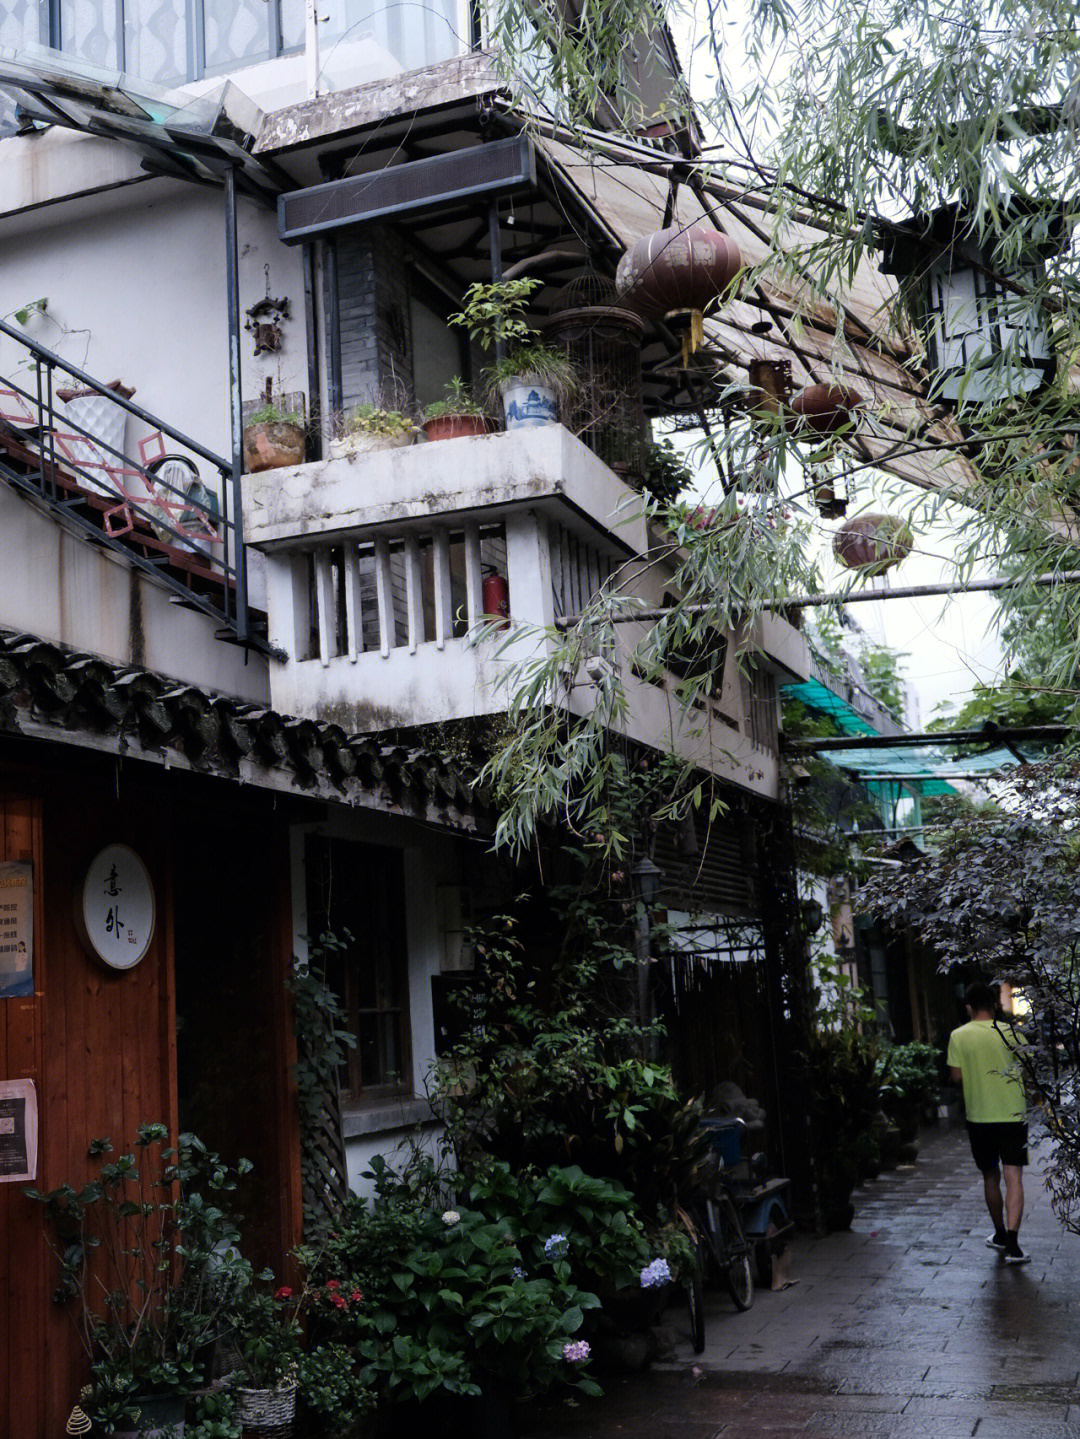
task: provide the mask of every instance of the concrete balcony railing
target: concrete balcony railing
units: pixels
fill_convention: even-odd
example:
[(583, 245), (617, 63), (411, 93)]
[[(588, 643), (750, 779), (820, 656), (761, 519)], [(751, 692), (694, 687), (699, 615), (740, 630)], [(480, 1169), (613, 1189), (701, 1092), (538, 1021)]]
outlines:
[[(665, 577), (658, 566), (644, 563), (650, 540), (634, 492), (567, 430), (555, 426), (433, 443), (246, 476), (244, 507), (245, 539), (266, 556), (270, 641), (290, 658), (270, 663), (272, 705), (284, 712), (331, 721), (357, 731), (449, 721), (506, 711), (508, 667), (547, 643), (539, 631), (580, 610), (607, 581), (653, 605), (663, 602)], [(682, 717), (670, 693), (633, 675), (630, 653), (641, 632), (640, 624), (621, 625), (616, 655), (631, 697), (627, 734), (650, 745), (675, 746), (707, 767), (768, 793), (775, 787), (777, 708), (774, 672), (789, 674), (805, 658), (802, 638), (783, 621), (763, 621), (761, 679), (752, 683), (732, 665), (720, 691), (694, 715)], [(509, 630), (476, 643), (475, 631), (485, 614), (484, 579), (500, 575), (509, 586)], [(581, 711), (594, 700), (590, 685), (580, 682), (566, 696), (569, 709)]]

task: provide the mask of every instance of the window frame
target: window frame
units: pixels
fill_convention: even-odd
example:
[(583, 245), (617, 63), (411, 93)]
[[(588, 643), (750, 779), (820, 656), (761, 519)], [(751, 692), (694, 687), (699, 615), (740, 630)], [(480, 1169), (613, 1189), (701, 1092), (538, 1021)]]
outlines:
[[(376, 983), (376, 1000), (384, 979), (392, 1002), (360, 1005), (356, 982), (357, 968), (362, 958), (351, 944), (331, 958), (330, 981), (345, 1014), (344, 1027), (359, 1040), (356, 1046), (348, 1049), (339, 1079), (342, 1106), (352, 1111), (385, 1103), (388, 1099), (414, 1097), (409, 962), (406, 918), (408, 910), (404, 855), (400, 849), (315, 829), (306, 832), (303, 839), (304, 881), (310, 947), (317, 946), (322, 929), (334, 930), (332, 914), (328, 916), (320, 901), (313, 903), (318, 882), (314, 846), (323, 844), (351, 857), (352, 868), (377, 877), (371, 885), (389, 896), (388, 948), (376, 958), (385, 966)], [(377, 1028), (383, 1018), (391, 1015), (400, 1062), (398, 1079), (379, 1078), (365, 1084), (361, 1070), (360, 1017), (375, 1016)], [(333, 970), (341, 965), (341, 980), (335, 984)]]
[[(303, 53), (303, 44), (286, 47), (283, 43), (282, 8), (283, 0), (266, 0), (269, 53), (235, 61), (224, 67), (206, 68), (205, 41), (205, 6), (208, 0), (183, 0), (187, 66), (185, 72), (160, 83), (168, 85), (182, 85), (289, 55)], [(62, 0), (39, 0), (39, 42), (63, 53)], [(114, 68), (122, 72), (126, 71), (126, 41), (125, 8), (127, 0), (113, 0), (116, 10), (117, 32), (117, 64)]]

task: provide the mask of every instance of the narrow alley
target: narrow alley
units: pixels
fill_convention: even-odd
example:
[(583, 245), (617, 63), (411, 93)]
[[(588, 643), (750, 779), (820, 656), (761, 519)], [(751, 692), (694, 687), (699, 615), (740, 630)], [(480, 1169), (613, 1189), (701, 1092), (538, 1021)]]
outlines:
[(918, 1166), (889, 1173), (857, 1193), (857, 1212), (852, 1232), (797, 1239), (789, 1274), (798, 1284), (782, 1293), (758, 1293), (749, 1312), (738, 1314), (725, 1293), (711, 1296), (706, 1350), (699, 1359), (692, 1355), (680, 1307), (670, 1309), (666, 1318), (680, 1337), (667, 1359), (640, 1376), (606, 1379), (604, 1401), (548, 1408), (529, 1431), (529, 1439), (744, 1439), (799, 1435), (806, 1439), (851, 1435), (889, 1439), (1059, 1439), (1080, 1435), (1080, 1264), (1080, 1239), (1061, 1232), (1042, 1184), (1036, 1152), (1027, 1175), (1027, 1209), (1021, 1237), (1032, 1264), (1008, 1269), (984, 1243), (990, 1227), (962, 1128), (925, 1134)]

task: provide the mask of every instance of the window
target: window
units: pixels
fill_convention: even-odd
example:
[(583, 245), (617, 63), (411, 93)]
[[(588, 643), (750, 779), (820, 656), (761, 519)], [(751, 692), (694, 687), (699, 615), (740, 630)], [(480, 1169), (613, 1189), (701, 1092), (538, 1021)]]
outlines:
[(311, 835), (307, 840), (305, 852), (309, 934), (313, 939), (330, 932), (345, 944), (345, 949), (327, 957), (327, 979), (346, 1011), (349, 1029), (357, 1036), (357, 1047), (350, 1052), (341, 1079), (343, 1097), (354, 1101), (369, 1100), (411, 1091), (404, 869), (400, 852), (346, 840)]
[(16, 0), (0, 8), (0, 44), (22, 48), (29, 44), (44, 44), (91, 64), (169, 86), (303, 49), (304, 39), (304, 0)]

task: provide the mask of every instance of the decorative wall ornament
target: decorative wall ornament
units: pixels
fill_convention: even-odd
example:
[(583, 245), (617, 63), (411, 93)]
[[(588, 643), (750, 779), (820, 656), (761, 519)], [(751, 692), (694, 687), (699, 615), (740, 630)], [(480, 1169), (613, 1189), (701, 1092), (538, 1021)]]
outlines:
[(273, 298), (270, 293), (269, 263), (264, 268), (266, 291), (265, 296), (246, 310), (245, 330), (253, 335), (255, 341), (254, 356), (266, 353), (278, 353), (282, 349), (283, 341), (281, 322), (291, 318), (289, 297)]
[(116, 844), (103, 848), (91, 862), (76, 907), (76, 918), (82, 938), (97, 958), (111, 968), (125, 970), (134, 967), (145, 955), (154, 932), (156, 911), (155, 895), (150, 875), (140, 857), (126, 845)]

